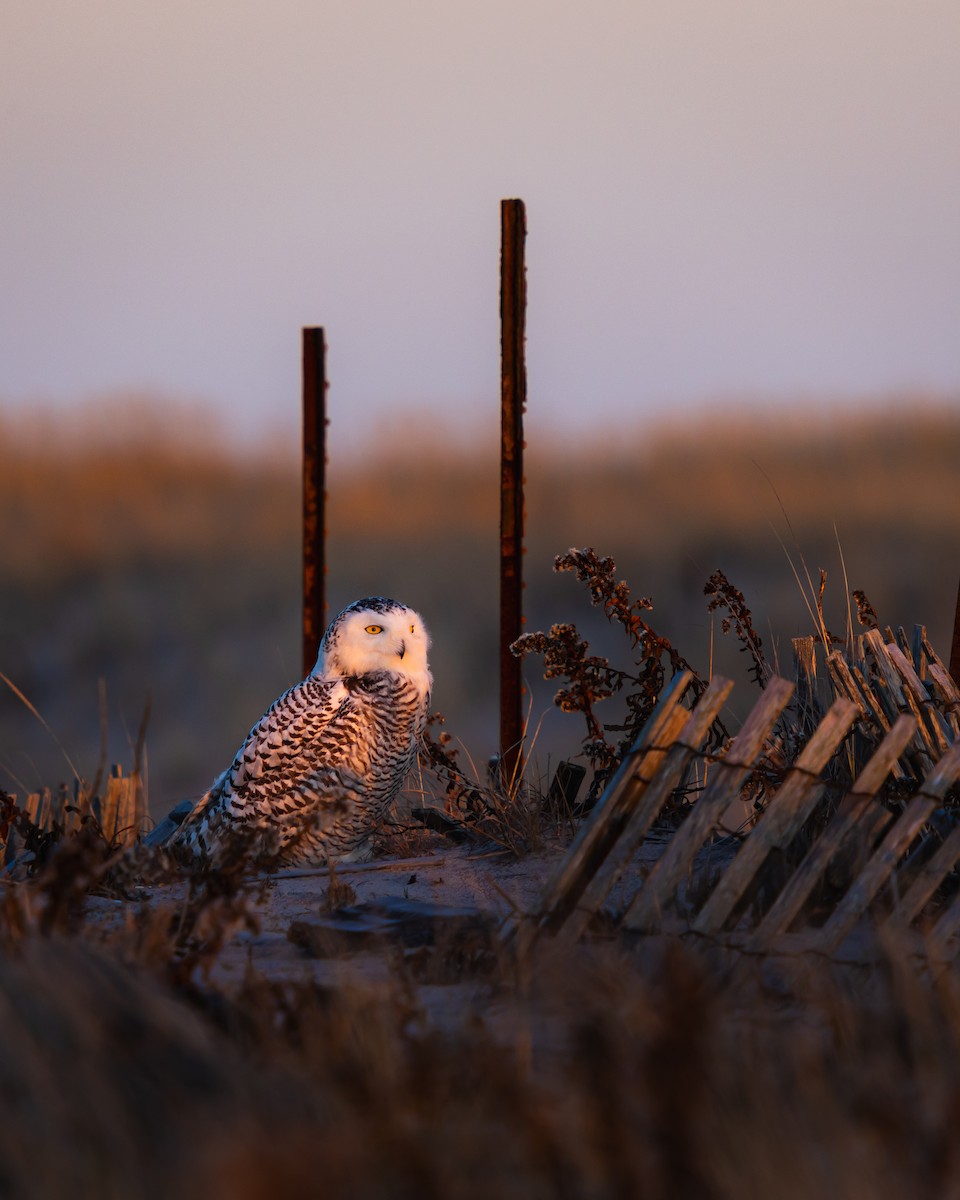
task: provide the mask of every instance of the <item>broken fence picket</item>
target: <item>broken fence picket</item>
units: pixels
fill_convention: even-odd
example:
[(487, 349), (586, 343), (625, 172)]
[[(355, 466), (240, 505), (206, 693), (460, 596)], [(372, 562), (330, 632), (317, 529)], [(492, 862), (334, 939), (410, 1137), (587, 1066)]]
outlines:
[[(960, 778), (957, 690), (918, 628), (908, 657), (905, 634), (885, 641), (878, 631), (869, 631), (862, 641), (874, 667), (826, 656), (835, 697), (825, 713), (819, 700), (812, 647), (795, 646), (798, 680), (793, 727), (784, 718), (795, 686), (777, 677), (769, 681), (738, 735), (721, 755), (711, 757), (711, 778), (644, 879), (637, 884), (618, 920), (622, 928), (645, 933), (665, 928), (718, 937), (727, 928), (756, 950), (773, 950), (794, 925), (803, 924), (805, 908), (829, 869), (853, 859), (852, 876), (810, 941), (818, 950), (833, 954), (883, 893), (888, 899), (878, 921), (903, 930), (919, 918), (960, 860), (960, 824), (938, 842), (927, 823)], [(733, 685), (716, 679), (690, 711), (680, 704), (691, 679), (683, 672), (673, 680), (624, 762), (579, 832), (533, 914), (505, 921), (502, 933), (522, 950), (546, 934), (570, 942), (585, 933), (618, 882), (623, 880), (652, 827), (669, 804)], [(689, 913), (690, 895), (682, 896), (698, 857), (711, 843), (726, 809), (784, 734), (796, 734), (798, 720), (805, 724), (804, 744), (725, 870), (708, 883), (708, 893), (696, 913)], [(795, 842), (830, 788), (838, 792), (837, 778), (827, 776), (839, 756), (853, 762), (855, 744), (870, 752), (836, 802), (836, 812), (817, 835), (807, 827), (807, 843)], [(959, 897), (941, 912), (926, 941), (931, 955), (947, 956), (960, 925)], [(758, 918), (745, 909), (773, 852), (781, 853), (781, 879), (777, 893)], [(892, 777), (904, 786), (913, 777), (918, 783), (900, 811), (893, 811), (878, 798)], [(796, 843), (792, 872), (783, 852)]]
[[(124, 777), (121, 767), (114, 766), (102, 796), (91, 796), (82, 780), (75, 780), (72, 787), (62, 783), (55, 791), (49, 788), (26, 796), (22, 808), (28, 819), (43, 834), (58, 828), (67, 834), (76, 831), (86, 817), (98, 822), (107, 841), (122, 846), (132, 846), (150, 823), (142, 779), (136, 771)], [(3, 864), (7, 866), (14, 861), (24, 846), (20, 836), (12, 826), (2, 846)]]

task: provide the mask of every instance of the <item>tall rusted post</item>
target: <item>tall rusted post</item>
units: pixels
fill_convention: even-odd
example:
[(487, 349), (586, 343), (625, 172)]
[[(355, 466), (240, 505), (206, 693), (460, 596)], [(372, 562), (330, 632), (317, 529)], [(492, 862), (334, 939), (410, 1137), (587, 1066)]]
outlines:
[(958, 592), (950, 657), (949, 669), (954, 681), (960, 684), (960, 587)]
[(302, 479), (303, 528), (303, 640), (302, 655), (303, 675), (308, 675), (315, 665), (326, 619), (325, 586), (326, 493), (325, 488), (326, 454), (326, 349), (324, 328), (319, 327), (302, 329), (303, 462)]
[(500, 741), (502, 778), (506, 784), (519, 779), (522, 766), (521, 746), (523, 737), (521, 661), (510, 653), (510, 645), (522, 634), (522, 564), (524, 525), (523, 420), (526, 398), (525, 341), (526, 288), (524, 254), (526, 230), (525, 209), (521, 199), (501, 200), (501, 424), (500, 595)]

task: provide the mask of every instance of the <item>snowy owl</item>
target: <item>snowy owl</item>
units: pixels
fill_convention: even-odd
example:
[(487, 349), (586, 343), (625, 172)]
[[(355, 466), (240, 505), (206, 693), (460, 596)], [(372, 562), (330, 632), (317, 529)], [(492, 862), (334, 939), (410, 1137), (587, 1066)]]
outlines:
[(426, 656), (431, 641), (420, 615), (397, 601), (373, 596), (351, 604), (334, 619), (323, 636), (316, 666), (307, 678), (281, 695), (252, 729), (227, 770), (214, 783), (178, 831), (170, 846), (174, 856), (186, 864), (218, 866), (230, 845), (242, 845), (252, 854), (276, 854), (281, 865), (316, 865), (362, 858), (368, 840), (399, 790), (413, 763), (428, 709), (432, 680)]

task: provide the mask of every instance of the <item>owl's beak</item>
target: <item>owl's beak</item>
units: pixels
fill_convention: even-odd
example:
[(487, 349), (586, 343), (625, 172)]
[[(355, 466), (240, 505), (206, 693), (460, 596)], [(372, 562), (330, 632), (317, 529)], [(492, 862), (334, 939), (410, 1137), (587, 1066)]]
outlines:
[(402, 640), (398, 651), (398, 655), (401, 660), (404, 658), (405, 652), (405, 644)]

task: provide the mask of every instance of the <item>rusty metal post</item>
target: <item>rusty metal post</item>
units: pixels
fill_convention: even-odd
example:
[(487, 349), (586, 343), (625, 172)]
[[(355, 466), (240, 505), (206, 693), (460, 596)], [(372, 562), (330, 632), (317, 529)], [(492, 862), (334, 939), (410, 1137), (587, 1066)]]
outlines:
[(303, 540), (303, 641), (302, 654), (303, 676), (308, 675), (315, 665), (326, 619), (325, 584), (326, 493), (325, 488), (326, 454), (326, 349), (324, 328), (319, 327), (302, 329), (303, 466), (302, 470)]
[(960, 586), (958, 592), (949, 665), (950, 673), (956, 683), (960, 684)]
[(524, 528), (523, 419), (526, 397), (525, 339), (526, 288), (524, 254), (526, 230), (525, 209), (521, 199), (501, 200), (501, 424), (500, 591), (500, 740), (502, 780), (507, 784), (519, 778), (522, 767), (521, 749), (523, 736), (521, 661), (510, 653), (510, 645), (522, 634), (522, 564)]

